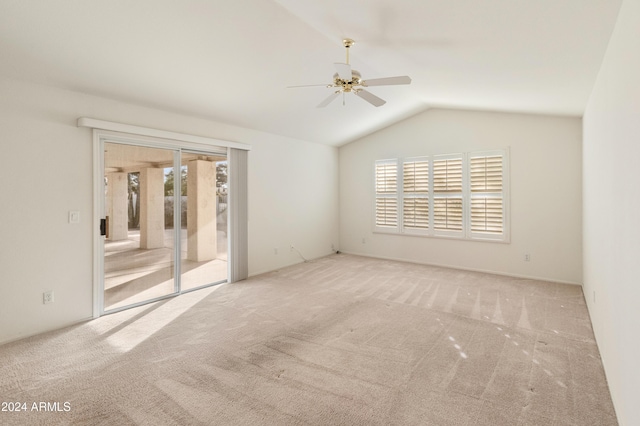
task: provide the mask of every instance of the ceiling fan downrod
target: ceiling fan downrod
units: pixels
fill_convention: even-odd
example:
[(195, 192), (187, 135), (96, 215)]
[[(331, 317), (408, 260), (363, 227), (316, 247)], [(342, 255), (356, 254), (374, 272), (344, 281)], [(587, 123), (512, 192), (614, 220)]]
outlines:
[(346, 64), (349, 64), (349, 49), (355, 42), (354, 40), (347, 38), (345, 39), (343, 39), (343, 44), (346, 49)]

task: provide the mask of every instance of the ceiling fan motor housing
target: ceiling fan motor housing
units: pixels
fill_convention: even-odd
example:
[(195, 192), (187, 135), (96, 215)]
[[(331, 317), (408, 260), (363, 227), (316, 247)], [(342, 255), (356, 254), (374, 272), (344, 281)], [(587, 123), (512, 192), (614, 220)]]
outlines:
[(361, 74), (356, 70), (352, 69), (351, 74), (352, 72), (352, 79), (348, 81), (341, 79), (338, 73), (334, 73), (333, 77), (334, 87), (341, 87), (341, 90), (345, 92), (350, 92), (357, 86), (363, 85), (362, 84)]

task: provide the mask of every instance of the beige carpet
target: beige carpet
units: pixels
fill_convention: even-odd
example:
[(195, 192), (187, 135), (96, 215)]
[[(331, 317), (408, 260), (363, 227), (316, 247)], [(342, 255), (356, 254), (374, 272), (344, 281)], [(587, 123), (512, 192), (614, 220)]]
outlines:
[[(0, 412), (0, 424), (58, 424), (123, 425), (128, 424), (305, 425), (617, 425), (615, 415), (580, 287), (366, 258), (341, 254), (261, 275), (239, 283), (223, 285), (108, 316), (73, 327), (0, 346), (0, 401), (26, 403), (27, 412)], [(33, 403), (45, 402), (45, 411), (33, 410)]]

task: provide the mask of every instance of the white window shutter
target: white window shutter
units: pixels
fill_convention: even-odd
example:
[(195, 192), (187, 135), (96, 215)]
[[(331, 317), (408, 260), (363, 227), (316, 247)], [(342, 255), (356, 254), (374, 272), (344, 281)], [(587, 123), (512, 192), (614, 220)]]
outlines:
[(433, 167), (434, 193), (458, 193), (462, 192), (462, 157), (457, 158), (439, 159), (433, 160)]
[(509, 242), (509, 149), (496, 150), (385, 160), (375, 161), (375, 230), (379, 232), (399, 233), (419, 235)]
[(376, 226), (396, 227), (398, 219), (398, 213), (397, 200), (393, 198), (378, 197), (376, 200)]
[(436, 231), (446, 231), (463, 232), (463, 215), (464, 211), (463, 204), (463, 164), (461, 155), (444, 158), (434, 159), (433, 164), (433, 190), (434, 194), (433, 205), (433, 226)]
[(469, 158), (470, 192), (470, 229), (471, 235), (478, 234), (480, 238), (482, 235), (499, 237), (504, 234), (505, 220), (504, 213), (504, 156), (500, 153), (472, 153)]
[(381, 227), (393, 228), (398, 226), (398, 202), (397, 198), (398, 188), (398, 169), (397, 160), (382, 160), (375, 163), (375, 187), (376, 191), (375, 210), (375, 227)]
[(406, 161), (403, 164), (403, 189), (405, 193), (428, 193), (429, 189), (429, 164), (427, 159), (422, 160)]
[(429, 163), (427, 158), (418, 158), (416, 159), (410, 159), (403, 162), (403, 205), (402, 209), (403, 219), (403, 229), (406, 231), (416, 231), (427, 230), (429, 227)]
[(470, 178), (471, 192), (502, 192), (503, 186), (503, 176), (502, 167), (503, 159), (501, 155), (493, 155), (495, 156), (470, 157)]
[(434, 199), (434, 229), (439, 230), (462, 231), (463, 227), (463, 216), (462, 197), (438, 197)]
[(472, 197), (471, 202), (471, 232), (482, 232), (500, 234), (503, 232), (503, 219), (502, 198), (498, 197)]

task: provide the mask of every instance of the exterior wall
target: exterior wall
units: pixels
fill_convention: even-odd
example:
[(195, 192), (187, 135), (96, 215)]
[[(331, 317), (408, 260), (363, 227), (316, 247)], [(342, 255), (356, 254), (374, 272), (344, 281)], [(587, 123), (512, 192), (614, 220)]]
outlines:
[[(340, 249), (345, 252), (431, 264), (580, 284), (582, 280), (581, 217), (581, 119), (573, 118), (487, 112), (432, 109), (340, 148)], [(375, 160), (383, 159), (487, 150), (508, 147), (510, 152), (510, 222), (511, 240), (510, 244), (382, 234), (373, 232), (373, 165)], [(530, 261), (524, 262), (525, 253), (530, 254)]]
[[(201, 119), (0, 77), (0, 175), (4, 184), (3, 197), (5, 202), (0, 214), (0, 343), (72, 324), (92, 317), (92, 240), (98, 231), (92, 228), (93, 207), (92, 134), (90, 129), (76, 127), (76, 120), (82, 116), (250, 144), (253, 148), (249, 155), (249, 274), (255, 274), (303, 261), (298, 254), (289, 250), (291, 242), (309, 259), (331, 254), (331, 244), (338, 242), (338, 148), (273, 135)], [(48, 290), (55, 291), (55, 303), (42, 304), (42, 293)], [(80, 211), (80, 224), (68, 224), (69, 210)]]

